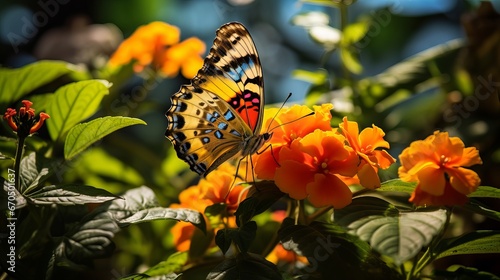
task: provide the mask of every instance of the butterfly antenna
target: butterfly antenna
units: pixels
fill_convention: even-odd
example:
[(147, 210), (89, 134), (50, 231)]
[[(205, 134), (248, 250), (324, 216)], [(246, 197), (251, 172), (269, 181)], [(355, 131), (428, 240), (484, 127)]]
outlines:
[(291, 123), (295, 122), (302, 119), (315, 114), (315, 112), (311, 112), (307, 114), (296, 119), (280, 124), (268, 130), (269, 132), (281, 126), (287, 125)]
[[(270, 129), (271, 125), (272, 124), (279, 113), (283, 108), (286, 103), (292, 95), (292, 93), (290, 92), (282, 104), (279, 108), (275, 115), (273, 117), (267, 129), (268, 133), (269, 132), (276, 128), (276, 127), (272, 129)], [(279, 127), (279, 126), (280, 125), (276, 126)]]

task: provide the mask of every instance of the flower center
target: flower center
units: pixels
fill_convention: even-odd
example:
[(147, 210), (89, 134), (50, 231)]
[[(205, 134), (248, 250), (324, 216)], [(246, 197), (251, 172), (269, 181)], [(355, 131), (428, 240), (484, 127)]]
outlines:
[(440, 166), (443, 167), (449, 162), (450, 162), (450, 158), (445, 156), (446, 155), (441, 155), (440, 158)]
[(366, 154), (370, 153), (373, 149), (371, 144), (370, 144), (365, 147), (361, 147), (360, 150), (361, 153)]

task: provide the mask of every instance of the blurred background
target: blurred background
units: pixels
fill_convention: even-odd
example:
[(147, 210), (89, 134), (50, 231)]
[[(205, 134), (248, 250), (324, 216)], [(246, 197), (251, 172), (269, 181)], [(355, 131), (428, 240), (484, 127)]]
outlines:
[[(282, 103), (288, 94), (293, 92), (292, 102), (303, 103), (312, 92), (321, 88), (327, 101), (342, 109), (343, 80), (355, 81), (361, 95), (371, 96), (373, 105), (365, 105), (361, 111), (347, 108), (337, 116), (348, 114), (365, 127), (374, 123), (384, 129), (391, 144), (391, 154), (395, 157), (412, 141), (425, 138), (437, 129), (450, 131), (453, 136), (460, 136), (467, 146), (475, 145), (479, 148), (484, 164), (474, 169), (481, 175), (483, 185), (500, 186), (499, 111), (498, 88), (500, 84), (500, 30), (500, 1), (360, 0), (349, 6), (347, 20), (352, 23), (364, 18), (371, 19), (367, 35), (356, 45), (363, 72), (346, 77), (338, 53), (325, 57), (325, 48), (311, 39), (306, 28), (292, 24), (293, 16), (314, 11), (322, 12), (329, 16), (329, 26), (340, 28), (339, 10), (329, 7), (309, 4), (294, 0), (269, 1), (259, 0), (192, 0), (108, 1), (58, 0), (21, 1), (3, 0), (0, 4), (0, 65), (15, 68), (43, 59), (62, 60), (85, 66), (91, 71), (102, 66), (124, 38), (129, 36), (140, 26), (155, 21), (163, 21), (181, 28), (181, 40), (194, 36), (204, 41), (209, 49), (219, 26), (230, 21), (241, 21), (249, 30), (255, 41), (263, 66), (267, 103)], [(180, 85), (190, 81), (180, 76), (153, 83), (133, 115), (146, 121), (148, 125), (128, 128), (104, 140), (117, 145), (106, 151), (123, 161), (131, 174), (138, 174), (133, 181), (143, 183), (155, 189), (164, 206), (173, 202), (179, 190), (188, 185), (181, 183), (177, 184), (159, 174), (172, 174), (171, 166), (165, 164), (165, 158), (170, 154), (170, 145), (164, 136), (166, 125), (165, 112), (169, 107), (169, 97), (178, 90)], [(134, 240), (140, 245), (129, 245), (116, 259), (116, 277), (158, 262), (168, 256), (168, 252), (150, 254), (144, 251), (155, 247), (154, 243), (164, 226), (153, 223), (150, 225), (137, 225), (117, 238), (119, 244)], [(437, 60), (436, 64), (426, 63), (423, 71), (418, 61), (385, 73), (388, 68), (423, 52), (422, 51), (453, 41), (443, 53), (443, 60)], [(298, 69), (313, 73), (321, 68), (327, 71), (327, 79), (318, 84), (294, 75)], [(127, 189), (116, 179), (93, 178), (90, 184), (118, 191)], [(479, 217), (473, 217), (476, 228), (498, 228), (498, 224), (483, 220)], [(122, 88), (124, 92), (141, 83), (140, 77), (135, 77)], [(385, 179), (396, 178), (396, 167), (381, 175)], [(388, 98), (402, 93), (404, 88), (405, 98), (390, 103)], [(385, 90), (380, 98), (373, 92), (374, 86), (382, 86)], [(486, 270), (493, 270), (493, 261), (485, 257)], [(427, 82), (439, 76), (439, 84), (428, 86)], [(478, 88), (487, 89), (486, 94), (478, 92)], [(405, 77), (409, 72), (413, 75), (411, 79)]]

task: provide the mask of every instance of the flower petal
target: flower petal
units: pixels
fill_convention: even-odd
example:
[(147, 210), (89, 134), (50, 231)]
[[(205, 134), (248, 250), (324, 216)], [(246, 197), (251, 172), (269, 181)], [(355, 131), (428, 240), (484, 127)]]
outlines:
[(475, 191), (479, 185), (481, 181), (477, 173), (472, 170), (459, 167), (460, 168), (448, 169), (446, 171), (450, 177), (450, 182), (454, 189), (461, 193), (465, 195), (469, 194)]
[(468, 201), (468, 197), (458, 192), (447, 182), (446, 183), (443, 194), (439, 196), (435, 196), (421, 190), (420, 186), (419, 184), (408, 201), (418, 206), (431, 206), (429, 205), (438, 206), (444, 206), (463, 205)]
[(357, 174), (361, 185), (366, 188), (371, 189), (375, 189), (380, 187), (380, 180), (378, 176), (376, 168), (375, 168), (369, 164), (363, 161), (358, 169), (358, 173)]
[(275, 183), (282, 192), (289, 194), (290, 197), (297, 200), (305, 199), (307, 196), (306, 187), (308, 183), (314, 180), (314, 171), (307, 166), (300, 162), (288, 160), (280, 163), (280, 167), (276, 169), (275, 179)]
[(325, 174), (314, 174), (314, 181), (307, 185), (307, 191), (309, 195), (308, 200), (316, 207), (332, 206), (336, 209), (342, 208), (348, 205), (352, 202), (352, 192), (344, 182), (335, 175)]
[(432, 163), (424, 163), (421, 167), (416, 173), (418, 177), (419, 181), (420, 188), (424, 191), (432, 195), (437, 196), (442, 195), (444, 191), (445, 183), (445, 178), (444, 171), (439, 168), (440, 167)]
[(383, 150), (375, 150), (373, 153), (377, 161), (379, 167), (383, 169), (387, 169), (388, 168), (396, 161), (387, 151)]
[(379, 147), (384, 148), (390, 148), (390, 146), (388, 142), (383, 139), (385, 135), (384, 131), (378, 127), (372, 124), (372, 128), (366, 128), (362, 130), (359, 136), (359, 144), (362, 149), (366, 149), (366, 152), (371, 151)]

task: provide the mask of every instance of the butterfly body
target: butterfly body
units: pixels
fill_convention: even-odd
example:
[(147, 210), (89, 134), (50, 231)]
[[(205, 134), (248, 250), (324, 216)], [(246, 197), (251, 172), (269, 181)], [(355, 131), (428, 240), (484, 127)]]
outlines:
[(264, 99), (262, 70), (256, 48), (251, 37), (246, 29), (242, 24), (233, 22), (220, 27), (211, 49), (196, 77), (193, 78), (190, 85), (183, 85), (177, 93), (172, 96), (172, 104), (166, 115), (168, 123), (166, 132), (166, 136), (172, 143), (179, 158), (187, 162), (192, 170), (201, 175), (205, 176), (227, 160), (238, 157), (243, 158), (257, 152), (272, 135), (271, 133), (260, 133), (262, 123)]

